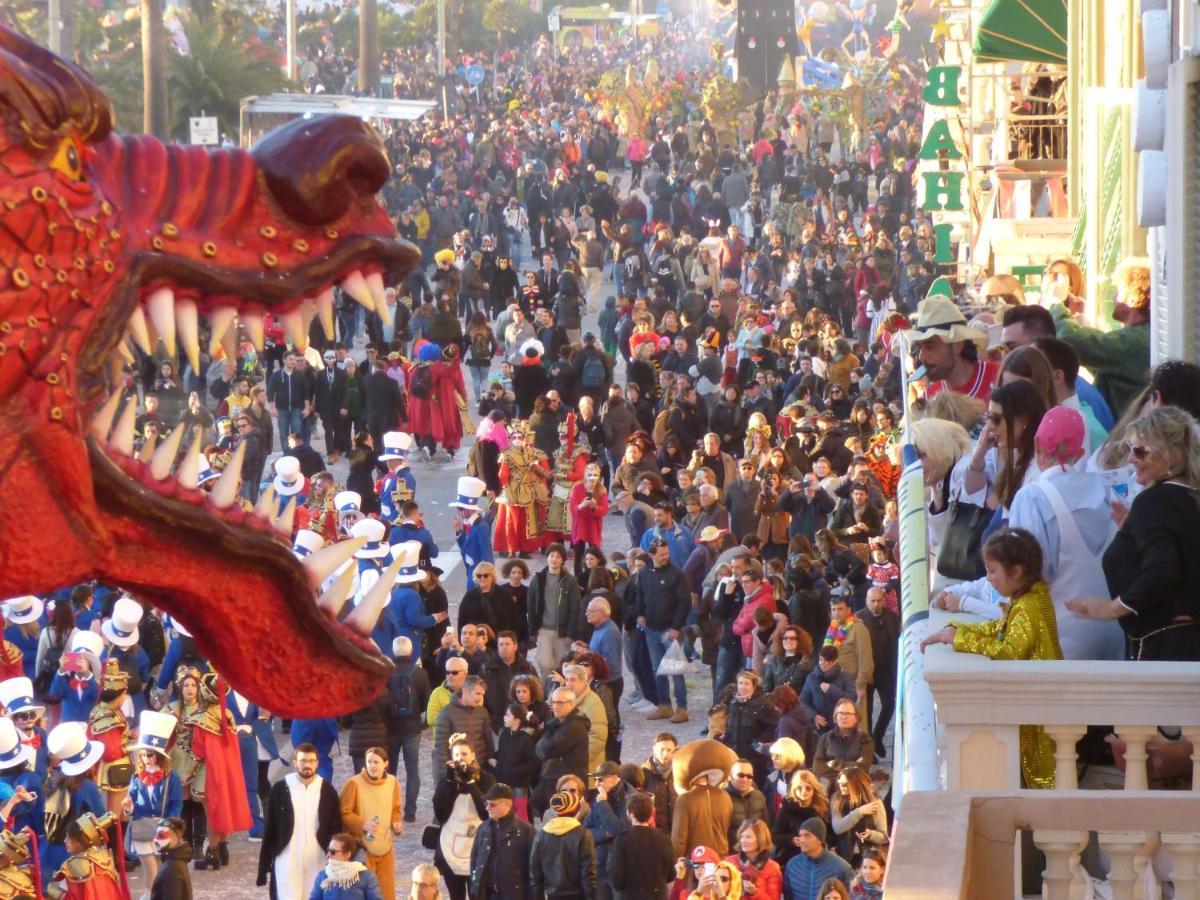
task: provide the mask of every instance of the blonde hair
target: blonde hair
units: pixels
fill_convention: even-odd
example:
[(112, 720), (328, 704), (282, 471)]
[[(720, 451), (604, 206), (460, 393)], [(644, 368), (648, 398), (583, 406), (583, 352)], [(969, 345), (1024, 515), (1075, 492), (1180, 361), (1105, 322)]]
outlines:
[(1150, 305), (1151, 275), (1149, 258), (1143, 257), (1129, 257), (1119, 264), (1112, 277), (1114, 285), (1125, 295), (1124, 304), (1132, 308), (1145, 310)]
[(925, 418), (913, 422), (910, 427), (911, 442), (930, 462), (935, 472), (940, 473), (942, 477), (953, 468), (960, 458), (971, 450), (972, 444), (970, 436), (964, 428), (956, 422), (940, 418)]
[(488, 574), (492, 575), (494, 580), (496, 577), (496, 570), (493, 564), (489, 562), (482, 562), (477, 563), (473, 571), (473, 575), (477, 576), (481, 574), (487, 575)]
[(806, 786), (812, 789), (807, 803), (822, 820), (827, 819), (829, 810), (829, 801), (828, 796), (820, 781), (810, 769), (798, 769), (792, 776), (788, 786), (787, 797), (795, 802), (800, 802), (800, 789)]
[(1178, 407), (1161, 406), (1132, 421), (1126, 429), (1126, 436), (1133, 435), (1139, 436), (1151, 450), (1161, 453), (1169, 462), (1170, 469), (1167, 477), (1179, 477), (1195, 488), (1200, 488), (1200, 426), (1190, 414)]
[(961, 426), (965, 431), (970, 432), (977, 426), (986, 408), (982, 402), (970, 396), (958, 394), (952, 391), (940, 391), (926, 406), (924, 419), (938, 419), (953, 422)]
[(784, 737), (775, 741), (769, 748), (769, 755), (773, 756), (778, 755), (788, 772), (796, 770), (804, 766), (806, 762), (805, 752), (799, 743), (791, 738)]
[(420, 896), (419, 890), (422, 883), (433, 885), (437, 889), (433, 900), (440, 900), (441, 896), (440, 883), (440, 874), (435, 866), (430, 863), (421, 863), (412, 870), (411, 877), (412, 884), (409, 895), (410, 900), (417, 900)]

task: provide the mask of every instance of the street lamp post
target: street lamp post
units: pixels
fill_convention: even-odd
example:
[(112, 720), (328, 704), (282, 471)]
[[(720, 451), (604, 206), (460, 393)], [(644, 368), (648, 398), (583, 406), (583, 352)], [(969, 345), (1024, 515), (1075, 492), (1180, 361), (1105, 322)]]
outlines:
[(446, 52), (445, 43), (446, 39), (445, 0), (437, 0), (436, 8), (437, 18), (437, 53), (438, 83), (441, 94), (443, 117), (443, 122), (448, 124), (448, 89), (446, 81)]
[(290, 81), (297, 78), (296, 67), (297, 24), (296, 17), (296, 0), (285, 0), (286, 38), (285, 75)]

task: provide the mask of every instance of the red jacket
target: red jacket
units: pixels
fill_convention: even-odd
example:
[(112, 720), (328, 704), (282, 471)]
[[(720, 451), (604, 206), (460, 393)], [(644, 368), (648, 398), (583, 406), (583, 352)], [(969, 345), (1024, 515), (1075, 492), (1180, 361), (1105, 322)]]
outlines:
[(777, 611), (773, 588), (769, 581), (764, 581), (754, 596), (747, 599), (734, 621), (733, 626), (734, 633), (741, 636), (743, 653), (748, 659), (753, 653), (753, 632), (756, 627), (754, 620), (755, 609), (762, 608), (773, 614)]

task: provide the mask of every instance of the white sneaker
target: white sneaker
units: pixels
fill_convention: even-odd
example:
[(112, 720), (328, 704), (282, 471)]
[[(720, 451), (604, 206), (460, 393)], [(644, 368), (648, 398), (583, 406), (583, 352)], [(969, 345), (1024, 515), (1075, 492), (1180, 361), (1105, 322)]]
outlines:
[(643, 698), (643, 699), (633, 707), (636, 711), (647, 712), (652, 712), (658, 710), (658, 705)]

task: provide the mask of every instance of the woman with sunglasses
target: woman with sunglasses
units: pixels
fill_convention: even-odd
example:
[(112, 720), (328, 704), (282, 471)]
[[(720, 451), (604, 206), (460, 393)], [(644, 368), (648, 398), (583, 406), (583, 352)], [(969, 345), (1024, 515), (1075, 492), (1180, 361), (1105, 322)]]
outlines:
[(962, 499), (973, 504), (1001, 510), (994, 523), (1007, 518), (1009, 509), (1018, 489), (1035, 481), (1039, 473), (1035, 460), (1035, 434), (1047, 409), (1043, 396), (1031, 382), (1018, 380), (992, 389), (983, 432), (980, 436), (965, 474)]
[(1127, 453), (1142, 491), (1136, 496), (1117, 535), (1104, 553), (1103, 566), (1110, 597), (1075, 597), (1066, 603), (1069, 610), (1084, 618), (1119, 621), (1129, 642), (1130, 659), (1200, 661), (1200, 601), (1195, 593), (1200, 576), (1200, 427), (1192, 416), (1176, 407), (1160, 407), (1133, 421), (1125, 432)]

